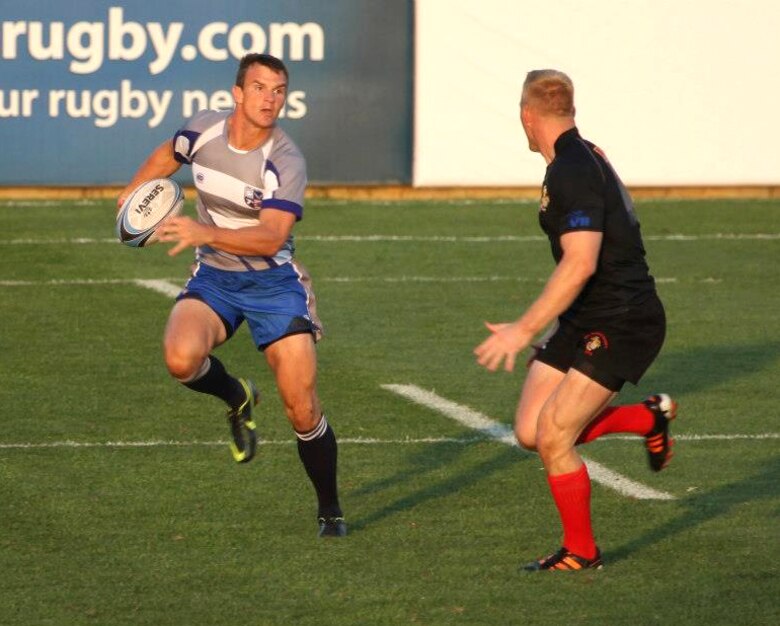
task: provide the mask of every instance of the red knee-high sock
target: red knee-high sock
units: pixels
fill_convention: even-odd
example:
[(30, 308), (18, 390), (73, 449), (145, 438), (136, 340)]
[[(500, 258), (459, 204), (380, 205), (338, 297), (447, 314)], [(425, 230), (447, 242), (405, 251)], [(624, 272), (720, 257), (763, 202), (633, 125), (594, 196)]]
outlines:
[(644, 436), (654, 427), (654, 415), (645, 405), (641, 404), (608, 407), (589, 423), (577, 439), (576, 444), (586, 443), (594, 440), (603, 435), (613, 433), (631, 433)]
[(548, 481), (554, 500), (559, 512), (563, 528), (563, 546), (575, 554), (590, 559), (595, 557), (597, 550), (592, 532), (590, 506), (591, 486), (587, 468), (584, 463), (579, 469), (573, 472), (554, 476), (548, 474)]

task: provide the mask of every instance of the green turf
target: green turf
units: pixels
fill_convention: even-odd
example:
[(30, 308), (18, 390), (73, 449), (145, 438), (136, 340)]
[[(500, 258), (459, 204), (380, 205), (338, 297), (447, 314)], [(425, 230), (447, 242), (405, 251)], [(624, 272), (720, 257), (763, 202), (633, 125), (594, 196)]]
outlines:
[[(191, 257), (168, 258), (162, 246), (137, 251), (114, 244), (111, 202), (0, 202), (0, 560), (0, 625), (445, 624), (774, 624), (780, 621), (778, 514), (780, 510), (777, 385), (780, 375), (780, 238), (661, 240), (663, 235), (780, 234), (780, 201), (639, 202), (648, 257), (669, 317), (668, 343), (640, 386), (623, 391), (623, 401), (635, 401), (652, 391), (672, 392), (682, 405), (675, 435), (772, 435), (776, 438), (682, 440), (669, 470), (651, 476), (639, 441), (607, 438), (587, 446), (588, 457), (634, 480), (676, 496), (670, 502), (629, 499), (596, 483), (593, 490), (594, 526), (606, 560), (604, 571), (571, 575), (522, 575), (518, 565), (558, 546), (559, 526), (538, 458), (484, 438), (444, 416), (381, 389), (383, 383), (414, 384), (510, 425), (523, 372), (492, 374), (477, 367), (470, 351), (486, 334), (481, 322), (511, 320), (537, 295), (552, 267), (548, 245), (539, 236), (534, 203), (480, 202), (358, 203), (311, 201), (299, 228), (298, 256), (311, 270), (328, 336), (319, 347), (321, 397), (341, 444), (340, 483), (351, 532), (345, 540), (316, 540), (314, 499), (265, 365), (244, 330), (217, 352), (233, 372), (256, 377), (265, 393), (258, 424), (267, 443), (246, 467), (232, 463), (218, 401), (193, 394), (170, 381), (160, 358), (160, 339), (171, 298), (119, 280), (153, 278), (184, 282)], [(440, 241), (322, 240), (318, 236), (440, 237)], [(183, 445), (128, 447), (107, 442), (178, 442)], [(524, 235), (527, 240), (471, 241), (462, 238)], [(68, 441), (93, 447), (43, 446)], [(422, 437), (455, 441), (398, 442)]]

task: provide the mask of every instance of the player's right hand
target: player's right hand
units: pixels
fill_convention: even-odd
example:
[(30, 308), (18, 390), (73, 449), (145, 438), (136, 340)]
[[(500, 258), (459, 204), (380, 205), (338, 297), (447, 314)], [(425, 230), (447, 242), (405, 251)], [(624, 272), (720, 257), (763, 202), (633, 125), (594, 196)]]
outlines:
[(533, 339), (533, 335), (517, 322), (496, 324), (485, 322), (487, 329), (491, 331), (491, 335), (473, 350), (479, 364), (490, 371), (496, 371), (503, 362), (505, 371), (509, 372), (513, 371), (517, 354), (528, 346)]

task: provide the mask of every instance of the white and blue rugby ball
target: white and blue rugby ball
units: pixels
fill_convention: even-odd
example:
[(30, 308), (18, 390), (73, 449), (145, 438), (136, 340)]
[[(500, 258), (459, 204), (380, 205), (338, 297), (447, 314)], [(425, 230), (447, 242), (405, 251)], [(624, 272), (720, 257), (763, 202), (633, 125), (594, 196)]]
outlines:
[(175, 181), (167, 178), (159, 178), (142, 183), (127, 196), (117, 216), (116, 227), (116, 233), (121, 243), (133, 247), (143, 247), (157, 241), (156, 230), (163, 221), (170, 216), (178, 215), (183, 208), (184, 196), (182, 189)]

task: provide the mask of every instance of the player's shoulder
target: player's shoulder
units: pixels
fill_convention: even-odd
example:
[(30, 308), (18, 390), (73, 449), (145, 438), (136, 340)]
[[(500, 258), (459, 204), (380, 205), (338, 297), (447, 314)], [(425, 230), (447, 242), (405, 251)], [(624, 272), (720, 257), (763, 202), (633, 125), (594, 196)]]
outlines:
[(185, 122), (184, 127), (188, 130), (201, 133), (217, 124), (224, 123), (230, 114), (230, 110), (202, 110), (197, 112)]
[(276, 126), (272, 134), (273, 146), (269, 156), (272, 161), (283, 159), (293, 162), (298, 161), (305, 164), (305, 159), (303, 153), (289, 135), (280, 127)]
[(570, 183), (575, 180), (586, 180), (603, 181), (604, 175), (598, 158), (594, 151), (596, 147), (591, 142), (580, 137), (575, 128), (571, 130), (576, 132), (568, 131), (562, 142), (556, 143), (556, 154), (554, 159), (551, 163), (548, 172), (548, 179), (553, 183)]
[(305, 159), (302, 152), (291, 138), (281, 128), (275, 126), (272, 136), (272, 146), (270, 152), (266, 153), (266, 160), (272, 164), (272, 168), (278, 172), (283, 173), (286, 180), (297, 179), (305, 181), (307, 177), (307, 168)]
[(569, 168), (588, 163), (593, 161), (592, 153), (593, 147), (593, 143), (581, 137), (576, 127), (574, 127), (563, 133), (555, 143), (555, 157), (553, 164), (560, 168)]

